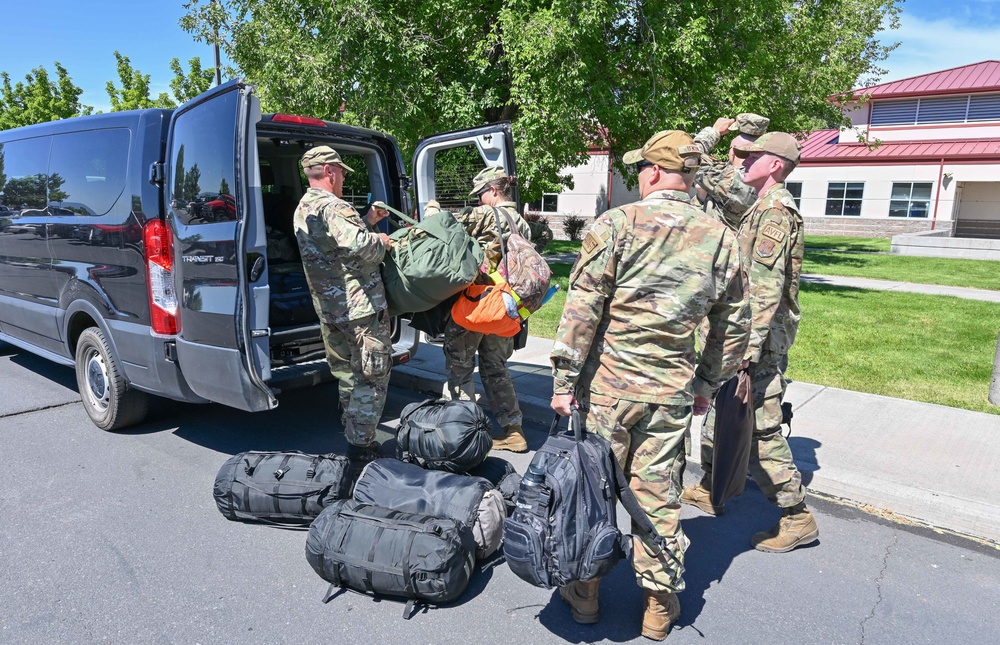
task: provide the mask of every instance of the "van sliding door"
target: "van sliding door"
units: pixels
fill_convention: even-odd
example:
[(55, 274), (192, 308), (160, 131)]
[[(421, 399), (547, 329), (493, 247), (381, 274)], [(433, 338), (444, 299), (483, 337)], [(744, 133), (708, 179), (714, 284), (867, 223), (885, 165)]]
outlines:
[(180, 328), (176, 344), (177, 360), (191, 389), (208, 400), (254, 412), (275, 407), (278, 403), (264, 381), (270, 376), (267, 323), (268, 293), (266, 263), (266, 240), (261, 212), (255, 128), (260, 111), (248, 85), (233, 80), (199, 96), (173, 113), (167, 147), (165, 190), (166, 208), (174, 239), (173, 279), (179, 304)]

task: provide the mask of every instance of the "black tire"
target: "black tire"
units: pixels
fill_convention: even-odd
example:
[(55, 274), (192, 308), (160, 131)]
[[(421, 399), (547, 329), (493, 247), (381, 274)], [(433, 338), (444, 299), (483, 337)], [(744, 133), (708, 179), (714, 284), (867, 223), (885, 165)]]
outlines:
[(96, 326), (82, 331), (76, 346), (76, 375), (78, 387), (85, 410), (95, 425), (104, 430), (115, 431), (141, 422), (147, 414), (149, 403), (149, 395), (128, 386), (117, 359), (113, 354), (103, 332)]

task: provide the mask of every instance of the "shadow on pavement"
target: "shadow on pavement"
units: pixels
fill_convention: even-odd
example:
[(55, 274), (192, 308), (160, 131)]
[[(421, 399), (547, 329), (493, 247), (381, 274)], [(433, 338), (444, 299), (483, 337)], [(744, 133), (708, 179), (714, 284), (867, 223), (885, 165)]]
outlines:
[(56, 384), (75, 391), (77, 390), (76, 375), (73, 367), (61, 365), (41, 357), (19, 349), (11, 345), (0, 346), (0, 355), (9, 355), (11, 362), (51, 381)]
[(630, 562), (622, 561), (600, 584), (600, 621), (592, 625), (580, 625), (572, 619), (569, 607), (559, 596), (558, 590), (553, 590), (548, 603), (540, 608), (537, 616), (540, 624), (554, 634), (572, 643), (615, 642), (628, 642), (640, 637), (642, 614), (642, 590), (636, 585)]
[(789, 446), (796, 464), (801, 474), (803, 486), (808, 487), (812, 481), (813, 473), (822, 467), (818, 464), (817, 450), (823, 443), (808, 437), (791, 435), (788, 439)]

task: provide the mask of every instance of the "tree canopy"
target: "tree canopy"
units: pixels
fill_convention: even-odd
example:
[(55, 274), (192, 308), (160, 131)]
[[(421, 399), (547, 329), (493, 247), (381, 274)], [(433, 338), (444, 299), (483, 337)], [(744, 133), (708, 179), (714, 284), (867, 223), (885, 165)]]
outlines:
[(751, 110), (771, 117), (773, 128), (796, 132), (839, 124), (844, 117), (828, 97), (877, 80), (883, 72), (878, 66), (895, 45), (878, 41), (881, 30), (896, 27), (900, 0), (570, 0), (397, 0), (393, 2), (366, 0), (189, 0), (181, 25), (201, 41), (218, 43), (259, 92), (265, 110), (300, 113), (392, 132), (408, 152), (423, 135), (505, 119), (513, 121), (524, 197), (531, 199), (570, 182), (558, 172), (583, 160), (591, 145), (608, 145), (617, 164), (624, 151), (642, 144), (655, 130), (674, 128), (693, 131), (721, 117)]
[(8, 72), (0, 72), (0, 130), (92, 113), (93, 109), (80, 103), (79, 98), (83, 90), (73, 84), (66, 70), (59, 62), (55, 62), (56, 79), (52, 80), (44, 66), (37, 67), (25, 76), (25, 81), (12, 84)]
[(150, 108), (172, 108), (176, 106), (167, 93), (161, 93), (154, 99), (150, 97), (150, 81), (151, 75), (142, 73), (132, 67), (129, 57), (121, 54), (117, 49), (114, 53), (117, 63), (117, 68), (121, 89), (117, 88), (112, 80), (106, 83), (106, 90), (110, 99), (112, 112)]

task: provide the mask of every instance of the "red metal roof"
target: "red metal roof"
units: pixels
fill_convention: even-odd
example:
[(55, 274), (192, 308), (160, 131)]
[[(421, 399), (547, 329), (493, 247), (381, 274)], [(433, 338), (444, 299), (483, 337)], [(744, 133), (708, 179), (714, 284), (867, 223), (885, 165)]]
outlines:
[(915, 141), (885, 141), (875, 149), (870, 149), (864, 144), (852, 139), (841, 142), (840, 130), (821, 130), (812, 133), (803, 143), (800, 157), (802, 166), (827, 164), (886, 162), (890, 163), (937, 162), (943, 159), (947, 162), (964, 161), (976, 161), (984, 163), (1000, 163), (1000, 138)]
[(898, 97), (996, 91), (1000, 90), (1000, 61), (988, 60), (981, 62), (899, 80), (870, 87), (853, 90), (854, 95), (868, 94), (877, 99)]

